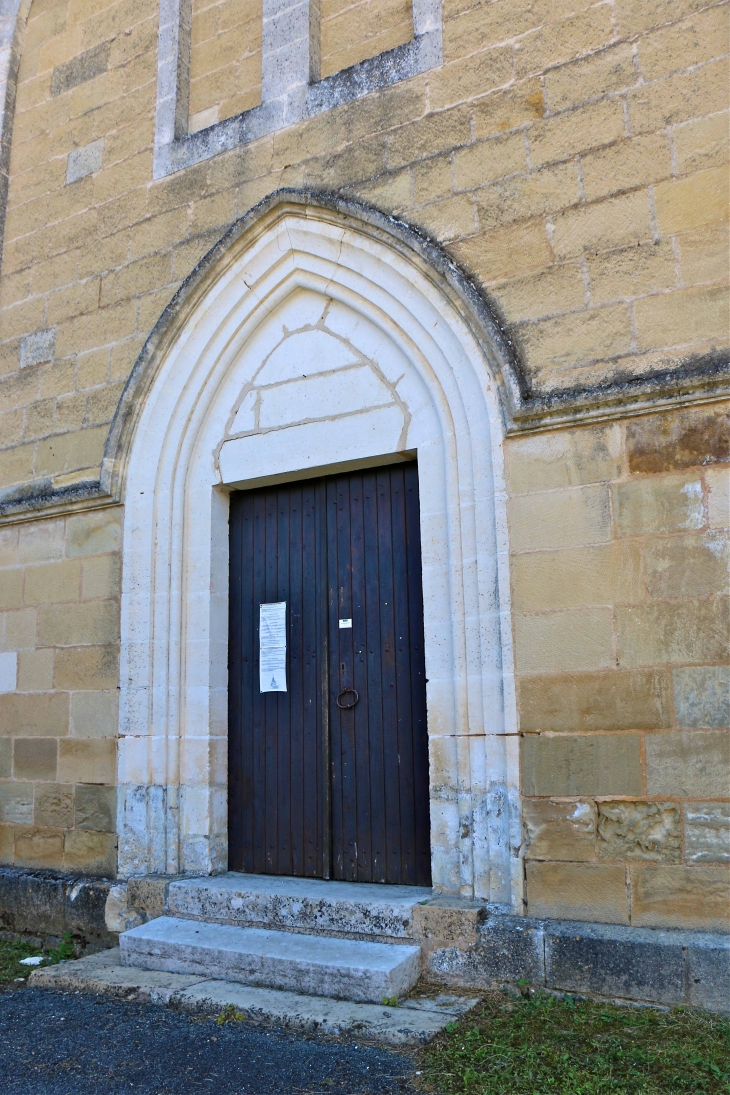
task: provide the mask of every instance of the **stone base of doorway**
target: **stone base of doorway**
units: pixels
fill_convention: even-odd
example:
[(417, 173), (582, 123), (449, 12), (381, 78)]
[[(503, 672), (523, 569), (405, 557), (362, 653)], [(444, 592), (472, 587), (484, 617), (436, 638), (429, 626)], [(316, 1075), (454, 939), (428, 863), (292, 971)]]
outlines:
[(425, 1044), (448, 1024), (467, 1012), (478, 1002), (475, 998), (444, 994), (433, 996), (414, 994), (393, 1007), (377, 1004), (356, 1003), (250, 986), (228, 981), (205, 979), (195, 975), (145, 970), (121, 965), (119, 948), (34, 971), (29, 979), (31, 985), (63, 993), (86, 992), (136, 1002), (147, 1002), (170, 1006), (193, 1013), (227, 1017), (257, 1024), (267, 1024), (294, 1031), (395, 1046), (413, 1046)]

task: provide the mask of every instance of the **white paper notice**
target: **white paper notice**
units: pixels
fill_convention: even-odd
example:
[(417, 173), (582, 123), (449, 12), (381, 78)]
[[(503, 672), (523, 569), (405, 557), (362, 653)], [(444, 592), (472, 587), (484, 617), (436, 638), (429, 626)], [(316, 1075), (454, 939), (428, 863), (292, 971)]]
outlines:
[(286, 692), (286, 602), (260, 604), (260, 692)]

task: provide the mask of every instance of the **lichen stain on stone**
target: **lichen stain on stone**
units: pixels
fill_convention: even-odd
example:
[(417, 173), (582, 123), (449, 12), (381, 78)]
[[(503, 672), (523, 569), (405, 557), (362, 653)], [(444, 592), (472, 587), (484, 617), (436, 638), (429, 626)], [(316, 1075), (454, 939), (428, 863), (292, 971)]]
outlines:
[(673, 803), (615, 801), (598, 803), (598, 836), (599, 858), (620, 860), (625, 859), (676, 862), (681, 860), (680, 813), (679, 807)]
[(730, 460), (730, 416), (726, 408), (712, 409), (698, 408), (632, 420), (627, 426), (627, 447), (630, 472), (635, 473), (656, 473), (722, 462)]

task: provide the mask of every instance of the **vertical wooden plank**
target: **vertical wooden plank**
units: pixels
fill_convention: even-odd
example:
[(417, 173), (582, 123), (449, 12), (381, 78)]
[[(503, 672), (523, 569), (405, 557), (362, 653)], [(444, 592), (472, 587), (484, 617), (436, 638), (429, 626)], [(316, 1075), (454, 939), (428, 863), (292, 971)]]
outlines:
[(371, 854), (371, 881), (384, 883), (387, 878), (386, 785), (385, 769), (386, 765), (384, 728), (383, 681), (381, 650), (381, 606), (378, 546), (380, 537), (378, 495), (378, 476), (374, 471), (363, 474), (364, 538), (365, 653), (366, 657), (370, 780)]
[(349, 671), (348, 685), (356, 690), (359, 699), (355, 707), (344, 716), (351, 722), (353, 730), (356, 798), (355, 804), (356, 838), (356, 864), (355, 879), (359, 881), (372, 881), (371, 791), (370, 784), (369, 699), (369, 693), (363, 646), (364, 638), (365, 561), (364, 506), (364, 487), (362, 475), (354, 474), (350, 476), (349, 504), (350, 530), (350, 605), (342, 608), (342, 615), (352, 619), (352, 628), (339, 630), (340, 645), (346, 645)]

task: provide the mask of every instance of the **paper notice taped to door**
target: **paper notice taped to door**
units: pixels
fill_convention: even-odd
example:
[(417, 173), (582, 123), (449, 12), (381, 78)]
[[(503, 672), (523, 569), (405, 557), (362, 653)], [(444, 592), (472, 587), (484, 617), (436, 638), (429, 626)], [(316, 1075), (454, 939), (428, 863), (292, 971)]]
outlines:
[(260, 655), (259, 659), (260, 673), (260, 692), (286, 692), (286, 602), (260, 603)]

